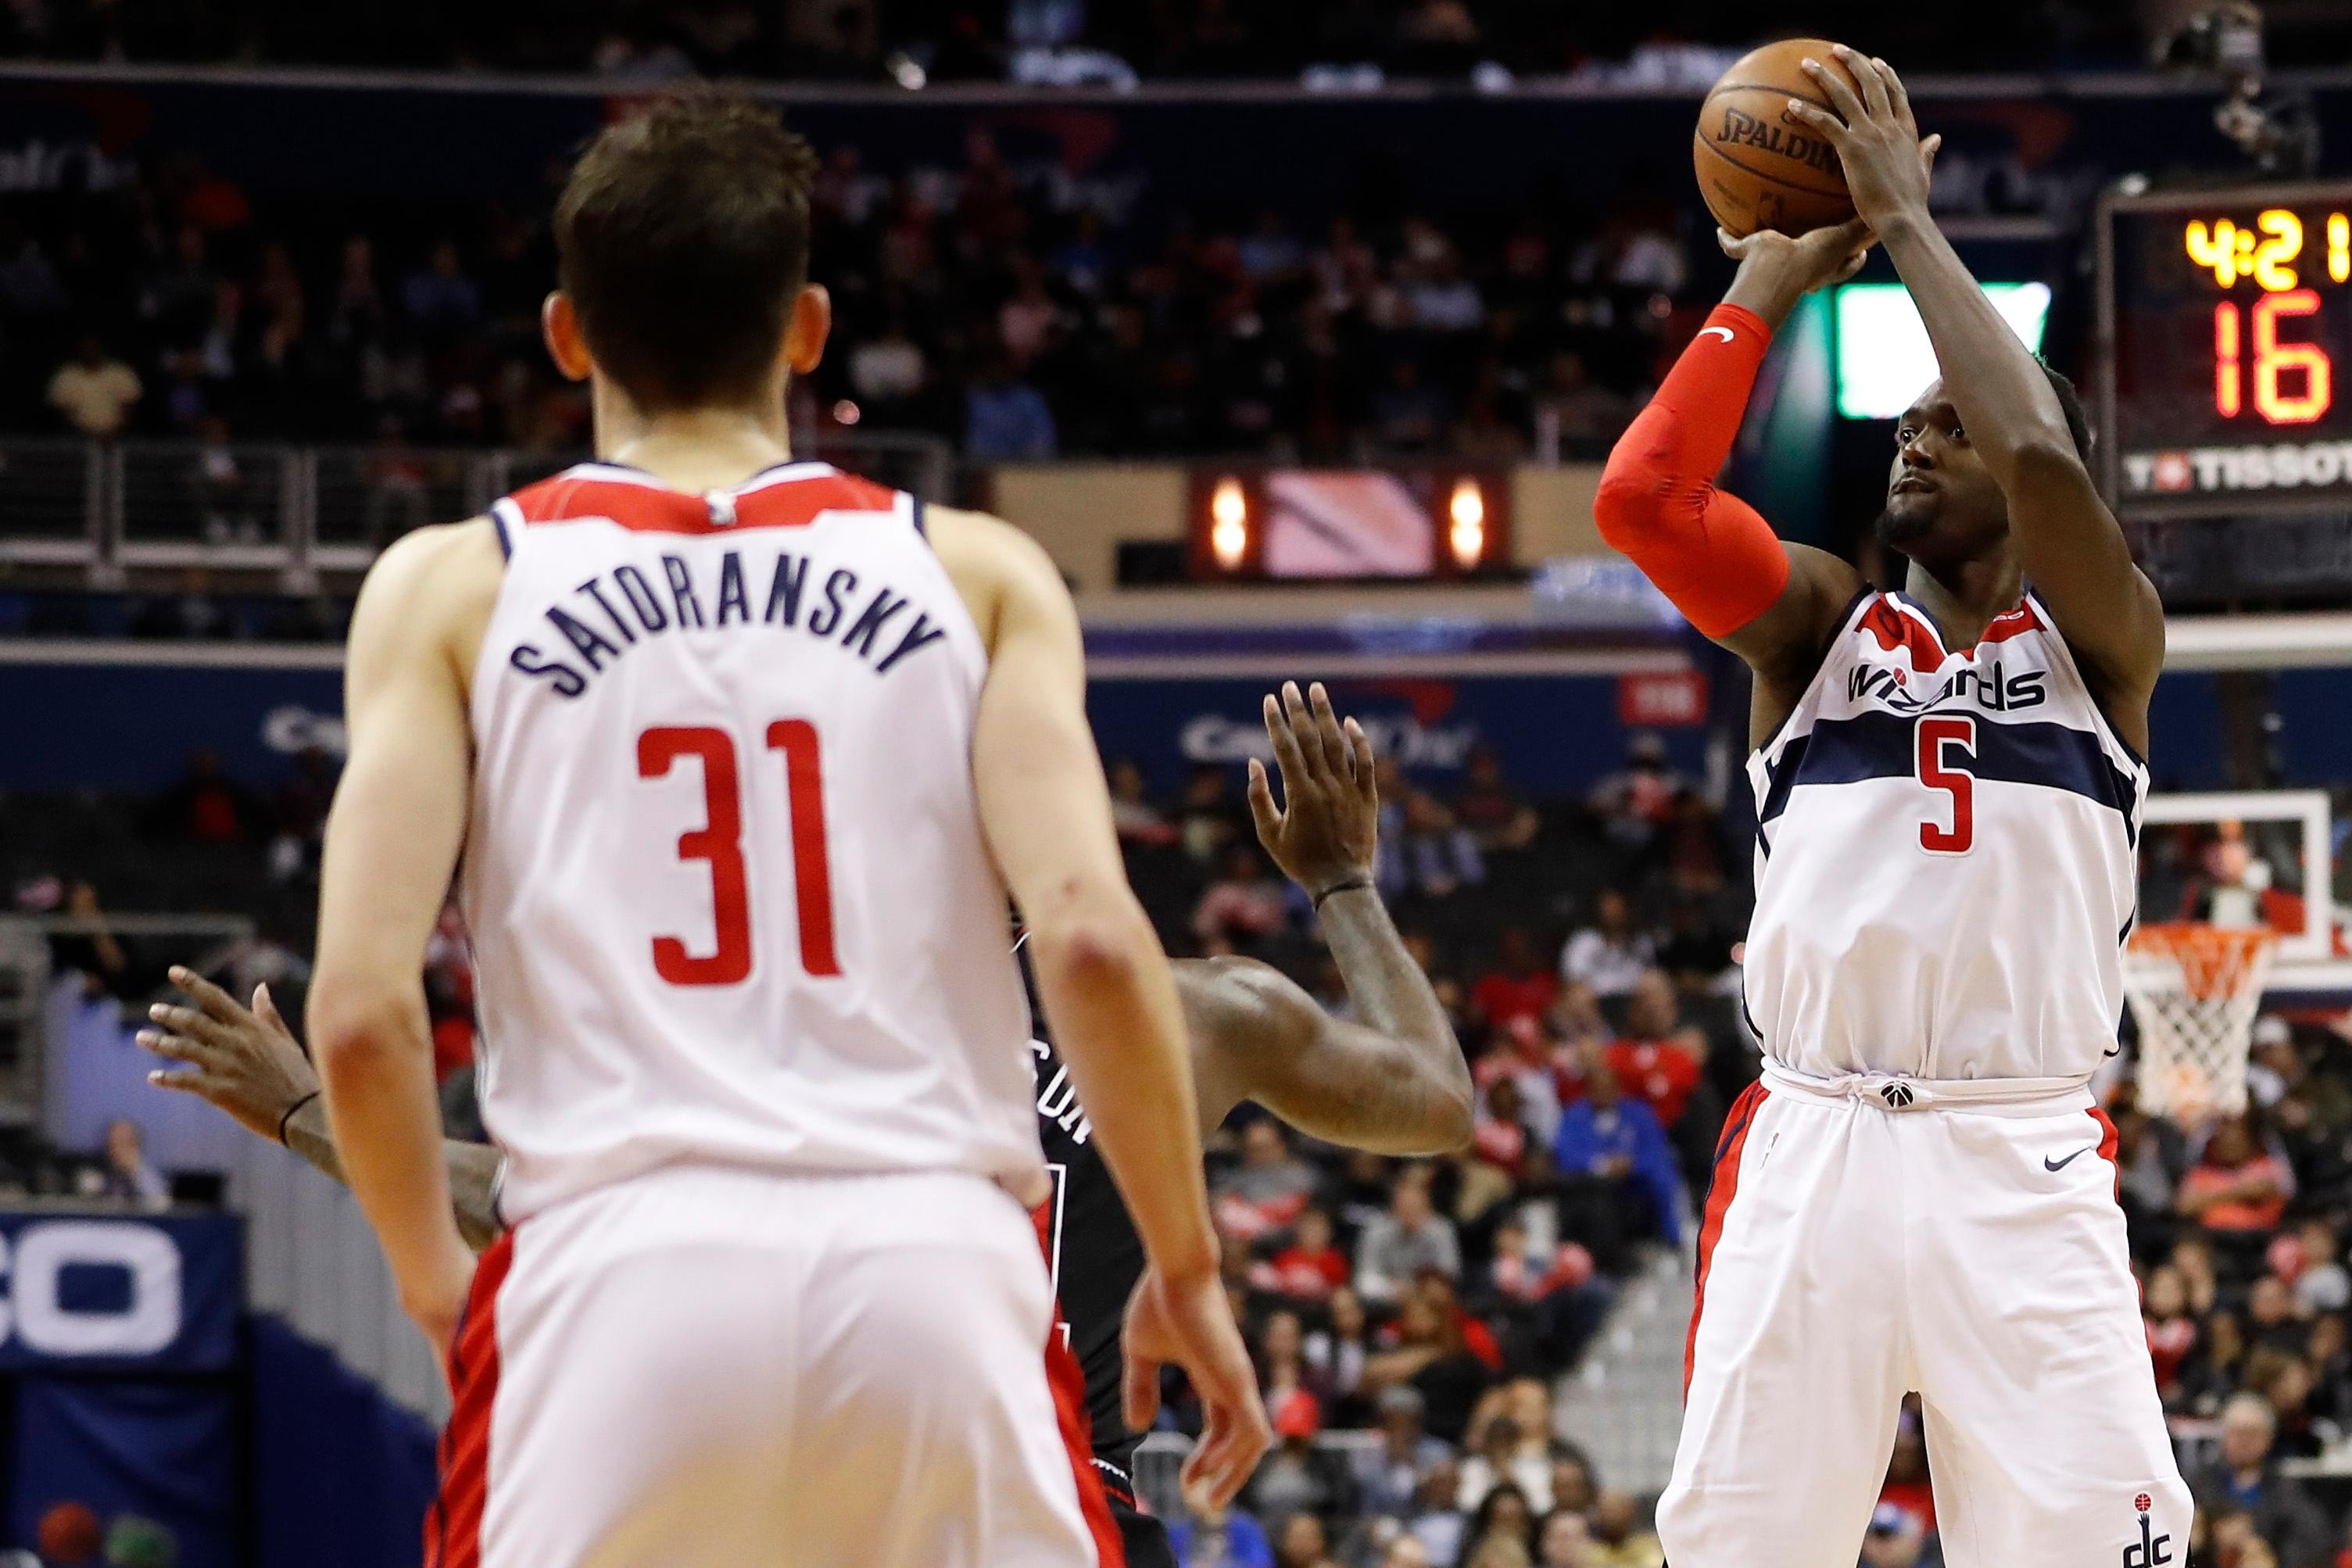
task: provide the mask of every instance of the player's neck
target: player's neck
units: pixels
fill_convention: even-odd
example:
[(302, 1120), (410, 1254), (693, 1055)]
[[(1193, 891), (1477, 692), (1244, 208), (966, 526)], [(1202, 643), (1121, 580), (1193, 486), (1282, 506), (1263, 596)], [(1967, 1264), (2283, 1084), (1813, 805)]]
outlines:
[(693, 491), (730, 487), (791, 458), (789, 430), (782, 397), (753, 405), (718, 405), (645, 413), (600, 384), (594, 399), (595, 448), (600, 458), (642, 469), (677, 488)]
[(2011, 552), (2004, 552), (1932, 569), (1916, 561), (1909, 563), (1904, 592), (1936, 621), (1946, 647), (1966, 647), (1977, 642), (1993, 619), (2015, 607), (2024, 594), (2021, 564)]

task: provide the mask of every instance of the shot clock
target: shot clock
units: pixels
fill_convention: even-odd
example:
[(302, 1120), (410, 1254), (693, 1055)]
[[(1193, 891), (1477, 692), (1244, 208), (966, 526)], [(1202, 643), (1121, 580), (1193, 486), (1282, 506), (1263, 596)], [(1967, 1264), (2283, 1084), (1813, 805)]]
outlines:
[(2121, 511), (2146, 516), (2228, 515), (2263, 510), (2331, 509), (2352, 504), (2352, 182), (2109, 195), (2099, 207), (2102, 476)]

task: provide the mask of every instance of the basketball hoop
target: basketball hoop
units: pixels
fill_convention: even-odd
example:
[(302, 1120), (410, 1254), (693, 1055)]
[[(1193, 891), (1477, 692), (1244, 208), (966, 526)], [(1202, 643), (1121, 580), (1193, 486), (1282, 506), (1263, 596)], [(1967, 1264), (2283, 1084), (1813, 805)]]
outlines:
[(2235, 1114), (2245, 1108), (2247, 1058), (2263, 985), (2277, 943), (2275, 933), (2264, 927), (2222, 927), (2199, 922), (2168, 922), (2144, 926), (2133, 933), (2123, 956), (2123, 980), (2139, 1030), (2138, 1104), (2142, 1109), (2186, 1123), (2217, 1111)]

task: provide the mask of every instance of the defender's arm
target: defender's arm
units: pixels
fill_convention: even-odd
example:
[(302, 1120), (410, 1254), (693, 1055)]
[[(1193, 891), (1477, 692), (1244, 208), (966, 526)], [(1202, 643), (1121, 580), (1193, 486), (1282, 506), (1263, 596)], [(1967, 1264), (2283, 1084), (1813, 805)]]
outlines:
[(1341, 723), (1320, 683), (1303, 699), (1295, 682), (1265, 702), (1265, 718), (1284, 782), (1284, 805), (1276, 809), (1264, 766), (1251, 763), (1249, 797), (1261, 841), (1285, 871), (1317, 900), (1326, 938), (1361, 1022), (1331, 1018), (1303, 989), (1267, 964), (1240, 958), (1181, 963), (1176, 971), (1203, 1093), (1203, 1119), (1246, 1098), (1324, 1141), (1390, 1154), (1434, 1154), (1462, 1147), (1471, 1137), (1475, 1093), (1463, 1053), (1428, 979), (1413, 962), (1371, 881), (1379, 805), (1370, 740), (1352, 719)]
[(2164, 643), (2163, 612), (2155, 587), (2136, 565), (2120, 526), (2099, 495), (2071, 436), (2063, 410), (2041, 365), (2004, 322), (1929, 215), (1926, 170), (1911, 153), (1918, 134), (1906, 90), (1891, 67), (1840, 47), (1837, 57), (1853, 79), (1822, 66), (1811, 70), (1840, 113), (1799, 104), (1794, 111), (1836, 143), (1856, 198), (1918, 306), (1962, 427), (2005, 496), (2026, 579), (2047, 603), (2069, 645), (2090, 667), (2111, 707), (2144, 730), (2142, 709), (2160, 670)]
[[(321, 1103), (317, 1073), (264, 985), (257, 988), (250, 1009), (194, 971), (175, 966), (170, 976), (195, 1005), (157, 1005), (150, 1015), (159, 1027), (140, 1031), (137, 1043), (184, 1070), (153, 1069), (148, 1079), (160, 1087), (199, 1095), (264, 1140), (283, 1139), (284, 1145), (335, 1181), (349, 1184)], [(504, 1230), (494, 1204), (504, 1157), (492, 1146), (444, 1139), (442, 1145), (456, 1224), (469, 1247), (480, 1251)]]

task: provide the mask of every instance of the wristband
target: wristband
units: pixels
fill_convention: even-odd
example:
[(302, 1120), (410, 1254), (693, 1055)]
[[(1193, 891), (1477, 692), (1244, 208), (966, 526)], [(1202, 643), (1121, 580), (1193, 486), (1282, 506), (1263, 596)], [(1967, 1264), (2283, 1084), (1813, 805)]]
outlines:
[(1312, 906), (1318, 913), (1325, 900), (1339, 892), (1367, 889), (1372, 886), (1372, 879), (1365, 875), (1340, 879), (1312, 895)]
[(287, 1146), (287, 1131), (292, 1116), (311, 1101), (320, 1098), (322, 1091), (315, 1089), (296, 1100), (283, 1113), (278, 1125), (278, 1140), (282, 1146)]

